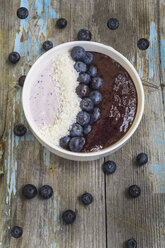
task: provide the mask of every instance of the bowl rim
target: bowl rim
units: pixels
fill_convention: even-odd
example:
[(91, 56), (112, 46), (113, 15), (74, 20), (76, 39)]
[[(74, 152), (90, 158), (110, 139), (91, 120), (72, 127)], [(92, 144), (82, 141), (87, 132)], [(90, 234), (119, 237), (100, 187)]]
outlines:
[[(78, 160), (78, 158), (85, 158), (85, 157), (89, 158), (96, 157), (98, 158), (112, 152), (116, 150), (124, 144), (133, 134), (136, 130), (139, 125), (140, 121), (141, 121), (144, 110), (144, 91), (140, 77), (134, 67), (126, 57), (116, 50), (110, 46), (102, 44), (102, 43), (90, 41), (72, 41), (70, 42), (66, 42), (56, 46), (40, 56), (33, 64), (28, 73), (25, 80), (22, 93), (22, 100), (23, 110), (27, 121), (33, 133), (42, 144), (55, 153), (58, 152), (56, 153), (60, 156), (64, 156), (61, 154), (64, 154), (69, 157), (73, 157)], [(54, 52), (60, 48), (67, 46), (68, 45), (75, 46), (92, 45), (101, 47), (110, 50), (123, 60), (134, 74), (138, 83), (139, 88), (141, 96), (140, 103), (141, 103), (141, 107), (138, 114), (138, 118), (137, 119), (135, 115), (136, 120), (135, 122), (135, 118), (132, 124), (132, 125), (126, 134), (119, 140), (117, 142), (106, 148), (98, 151), (87, 152), (83, 153), (79, 152), (78, 153), (69, 151), (55, 145), (54, 145), (48, 141), (47, 140), (44, 136), (37, 132), (37, 129), (30, 120), (28, 112), (26, 108), (26, 100), (25, 102), (26, 89), (28, 86), (28, 79), (29, 75), (33, 72), (33, 68), (37, 66), (43, 58)], [(137, 94), (138, 104), (139, 104), (138, 92)], [(135, 81), (132, 78), (133, 82)], [(124, 67), (122, 64), (121, 65)]]

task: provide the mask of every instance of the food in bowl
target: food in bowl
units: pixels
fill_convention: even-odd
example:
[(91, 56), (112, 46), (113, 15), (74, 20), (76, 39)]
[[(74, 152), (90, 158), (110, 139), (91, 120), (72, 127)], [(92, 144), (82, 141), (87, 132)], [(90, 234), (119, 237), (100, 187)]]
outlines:
[(70, 50), (56, 54), (50, 62), (37, 77), (33, 84), (30, 94), (30, 108), (32, 116), (40, 134), (46, 138), (52, 144), (74, 152), (79, 152), (86, 153), (99, 151), (108, 147), (119, 141), (128, 131), (132, 125), (136, 115), (138, 101), (136, 89), (134, 83), (129, 74), (120, 64), (109, 56), (99, 52), (87, 52), (81, 46), (76, 46)]

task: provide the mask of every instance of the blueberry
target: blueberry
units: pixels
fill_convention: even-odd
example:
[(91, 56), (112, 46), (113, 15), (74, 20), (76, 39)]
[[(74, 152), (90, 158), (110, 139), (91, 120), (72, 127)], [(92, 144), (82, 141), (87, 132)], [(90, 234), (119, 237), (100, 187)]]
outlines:
[(75, 136), (79, 137), (83, 136), (83, 130), (82, 126), (77, 123), (75, 123), (72, 125), (72, 129), (70, 131), (70, 136), (73, 137), (77, 137)]
[(101, 110), (99, 109), (101, 108), (95, 107), (92, 114), (91, 115), (90, 124), (92, 124), (96, 122), (100, 119), (101, 115)]
[(119, 21), (115, 18), (110, 18), (107, 23), (108, 28), (112, 30), (116, 30), (119, 26)]
[(19, 78), (18, 83), (21, 87), (23, 87), (25, 79), (27, 78), (25, 77), (27, 76), (23, 75)]
[(85, 125), (84, 128), (83, 133), (84, 131), (84, 135), (88, 135), (91, 131), (92, 130), (92, 126), (88, 124), (89, 125)]
[(78, 61), (83, 61), (86, 55), (86, 52), (84, 48), (79, 46), (74, 47), (71, 51), (71, 56), (73, 60)]
[(16, 64), (20, 59), (20, 54), (19, 53), (14, 51), (15, 52), (11, 52), (8, 57), (8, 59), (11, 63)]
[(87, 71), (87, 67), (86, 64), (80, 61), (77, 61), (74, 65), (75, 70), (78, 72), (86, 72)]
[(83, 126), (87, 125), (90, 121), (90, 114), (84, 111), (80, 111), (77, 115), (76, 119), (77, 123), (78, 123), (82, 126)]
[(16, 136), (20, 136), (20, 137), (25, 135), (27, 131), (27, 128), (22, 124), (18, 124), (14, 126), (14, 133)]
[(20, 7), (17, 11), (17, 14), (18, 18), (23, 19), (27, 18), (29, 14), (29, 13), (28, 9), (24, 7)]
[(86, 29), (81, 29), (78, 33), (77, 38), (79, 39), (77, 40), (81, 40), (90, 41), (92, 39), (92, 35), (90, 31)]
[(126, 244), (127, 244), (127, 248), (137, 248), (137, 243), (135, 239), (129, 239)]
[(11, 232), (10, 232), (12, 237), (16, 238), (20, 238), (21, 237), (23, 233), (23, 229), (22, 228), (18, 226), (14, 226), (13, 228), (12, 226)]
[(89, 95), (89, 99), (90, 97), (93, 101), (95, 105), (101, 104), (99, 103), (101, 102), (103, 98), (101, 93), (100, 92), (95, 90), (96, 91), (91, 91)]
[(142, 38), (138, 40), (137, 45), (140, 50), (146, 50), (149, 46), (150, 44), (148, 40), (144, 38)]
[(146, 164), (148, 162), (148, 158), (147, 154), (143, 153), (139, 153), (141, 154), (138, 154), (136, 159), (139, 166), (140, 164), (140, 166)]
[(30, 199), (34, 198), (37, 194), (37, 189), (34, 185), (30, 184), (25, 185), (22, 189), (22, 193), (25, 198)]
[(141, 191), (140, 187), (136, 185), (133, 185), (129, 187), (128, 192), (131, 197), (135, 198), (139, 196), (140, 196), (141, 192)]
[(59, 143), (62, 148), (67, 149), (68, 149), (70, 140), (71, 138), (69, 136), (65, 136), (61, 138), (60, 139)]
[(84, 205), (90, 205), (93, 201), (93, 196), (89, 193), (85, 193), (81, 196), (81, 200)]
[(83, 98), (80, 103), (80, 106), (82, 110), (89, 112), (93, 110), (94, 109), (94, 105), (93, 101), (89, 98)]
[(80, 152), (83, 148), (85, 144), (85, 138), (83, 137), (75, 137), (71, 138), (69, 145), (70, 150), (74, 152)]
[(86, 52), (86, 55), (83, 61), (85, 64), (89, 65), (93, 63), (94, 59), (94, 54), (90, 52)]
[(56, 23), (57, 27), (61, 29), (65, 28), (67, 25), (67, 20), (64, 18), (59, 18)]
[(110, 175), (108, 174), (113, 174), (116, 170), (116, 163), (113, 161), (109, 161), (111, 160), (107, 161), (103, 164), (103, 170), (105, 174)]
[(90, 75), (86, 73), (80, 73), (78, 79), (77, 79), (80, 83), (89, 84), (89, 83), (91, 79)]
[(52, 187), (48, 185), (46, 185), (42, 186), (39, 190), (39, 193), (42, 198), (44, 199), (48, 199), (52, 197), (53, 195), (53, 191)]
[(96, 77), (97, 75), (97, 67), (93, 65), (90, 65), (89, 69), (87, 73), (92, 77)]
[(76, 91), (77, 95), (81, 98), (86, 97), (89, 95), (89, 87), (87, 85), (83, 84), (79, 84), (76, 89)]
[(76, 217), (76, 213), (74, 211), (70, 210), (66, 210), (66, 211), (62, 213), (62, 217), (63, 221), (67, 224), (71, 224), (75, 221)]
[(103, 82), (103, 78), (99, 77), (96, 77), (92, 78), (92, 80), (90, 86), (92, 89), (96, 90), (100, 89), (103, 85), (104, 81)]
[(51, 50), (49, 49), (53, 48), (53, 44), (52, 41), (48, 40), (46, 41), (42, 44), (42, 48), (46, 51)]

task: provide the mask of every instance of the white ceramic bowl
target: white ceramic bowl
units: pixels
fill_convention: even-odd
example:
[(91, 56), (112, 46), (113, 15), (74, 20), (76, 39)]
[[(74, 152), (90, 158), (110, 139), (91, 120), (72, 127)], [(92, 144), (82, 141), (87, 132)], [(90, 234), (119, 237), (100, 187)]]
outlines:
[[(144, 106), (144, 92), (143, 88), (142, 83), (138, 74), (132, 64), (121, 54), (115, 50), (111, 47), (98, 43), (94, 42), (82, 41), (76, 41), (74, 42), (70, 42), (59, 45), (50, 50), (41, 56), (34, 64), (31, 68), (26, 78), (23, 89), (22, 99), (25, 116), (34, 135), (47, 149), (56, 154), (67, 159), (81, 161), (95, 160), (100, 158), (111, 154), (123, 146), (129, 139), (133, 134), (137, 128), (139, 124), (143, 114)], [(137, 111), (134, 121), (128, 132), (117, 142), (109, 147), (102, 150), (96, 152), (84, 153), (77, 153), (65, 150), (52, 144), (48, 142), (46, 138), (39, 133), (38, 132), (30, 111), (29, 97), (31, 88), (34, 82), (34, 76), (38, 73), (42, 71), (42, 70), (53, 57), (57, 53), (58, 53), (70, 50), (73, 46), (82, 46), (86, 50), (99, 52), (107, 55), (118, 62), (124, 67), (131, 77), (133, 81), (137, 91), (138, 102)]]

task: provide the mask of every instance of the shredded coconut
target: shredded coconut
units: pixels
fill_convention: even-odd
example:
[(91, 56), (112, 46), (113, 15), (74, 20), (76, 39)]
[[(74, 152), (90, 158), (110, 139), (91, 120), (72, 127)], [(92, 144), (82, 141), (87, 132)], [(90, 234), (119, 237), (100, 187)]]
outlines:
[(55, 145), (59, 146), (59, 140), (60, 138), (69, 134), (69, 130), (74, 122), (76, 122), (76, 117), (78, 113), (81, 109), (80, 108), (80, 100), (81, 100), (76, 93), (76, 87), (77, 87), (79, 83), (77, 80), (78, 76), (78, 72), (74, 69), (74, 62), (71, 57), (68, 51), (67, 53), (59, 54), (54, 58), (52, 65), (54, 69), (54, 73), (53, 80), (55, 84), (55, 85), (58, 89), (57, 90), (60, 100), (60, 110), (58, 114), (55, 122), (54, 125), (44, 126), (40, 129), (40, 133), (47, 138), (47, 140)]

